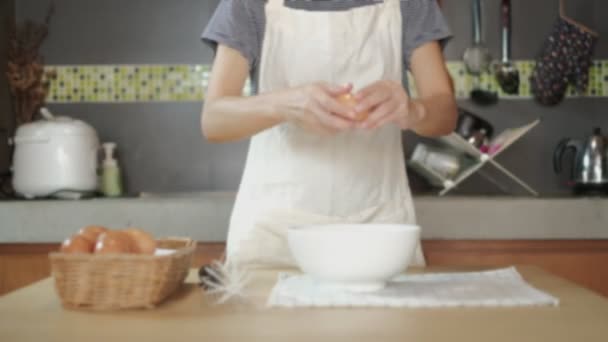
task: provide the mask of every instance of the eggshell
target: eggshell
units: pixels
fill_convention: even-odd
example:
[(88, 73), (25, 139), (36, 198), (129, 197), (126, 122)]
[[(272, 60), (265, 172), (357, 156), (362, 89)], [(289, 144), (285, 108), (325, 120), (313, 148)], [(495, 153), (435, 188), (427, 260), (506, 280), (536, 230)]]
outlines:
[[(354, 97), (351, 93), (347, 93), (337, 97), (337, 101), (351, 108), (354, 108), (358, 103)], [(370, 114), (369, 111), (364, 111), (366, 112), (357, 113), (357, 116), (353, 119), (356, 121), (363, 121), (367, 119)]]
[(100, 235), (95, 246), (95, 254), (124, 254), (131, 253), (135, 252), (134, 246), (131, 237), (127, 234), (123, 232), (117, 231), (108, 231)]
[(60, 251), (64, 253), (80, 253), (89, 254), (93, 252), (95, 245), (95, 243), (87, 239), (80, 235), (74, 235), (63, 242), (61, 246)]
[(82, 236), (93, 243), (95, 243), (100, 235), (103, 233), (108, 231), (108, 228), (100, 226), (96, 226), (92, 225), (88, 226), (81, 229), (78, 234)]
[(135, 252), (140, 254), (144, 254), (153, 255), (157, 247), (155, 238), (151, 234), (147, 232), (142, 229), (136, 228), (129, 228), (123, 231), (130, 236), (134, 244)]

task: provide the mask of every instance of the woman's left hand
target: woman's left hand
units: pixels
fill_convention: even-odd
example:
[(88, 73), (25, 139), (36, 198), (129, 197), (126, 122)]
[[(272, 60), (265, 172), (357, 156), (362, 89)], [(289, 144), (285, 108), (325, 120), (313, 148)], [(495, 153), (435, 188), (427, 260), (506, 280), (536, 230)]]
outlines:
[(396, 123), (402, 130), (410, 129), (414, 127), (423, 120), (426, 115), (423, 105), (411, 100), (402, 85), (396, 81), (386, 80), (374, 82), (354, 95), (358, 103), (356, 111), (360, 113), (370, 112), (369, 116), (358, 126), (365, 129), (375, 129), (389, 123)]

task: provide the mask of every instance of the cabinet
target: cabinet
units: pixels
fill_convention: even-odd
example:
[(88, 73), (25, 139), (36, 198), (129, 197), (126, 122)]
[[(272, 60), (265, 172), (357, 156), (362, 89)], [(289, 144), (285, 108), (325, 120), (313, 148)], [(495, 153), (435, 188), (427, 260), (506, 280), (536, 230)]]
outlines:
[(533, 265), (538, 267), (590, 289), (608, 297), (608, 270), (605, 266), (608, 261), (608, 240), (515, 240), (471, 241), (435, 240), (433, 241), (424, 241), (423, 245), (428, 264), (435, 266), (477, 266), (500, 267), (512, 265)]

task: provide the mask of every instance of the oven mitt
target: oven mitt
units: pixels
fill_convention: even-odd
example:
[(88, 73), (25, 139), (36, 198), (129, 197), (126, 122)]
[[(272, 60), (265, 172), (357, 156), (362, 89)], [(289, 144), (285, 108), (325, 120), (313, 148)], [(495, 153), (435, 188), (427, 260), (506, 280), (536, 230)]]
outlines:
[(592, 64), (592, 57), (598, 35), (566, 17), (560, 16), (553, 28), (552, 32), (546, 40), (539, 56), (536, 61), (536, 65), (530, 79), (532, 93), (538, 102), (545, 105), (556, 105), (564, 99), (569, 84), (573, 84), (579, 93), (584, 93), (587, 89), (589, 77), (589, 70)]

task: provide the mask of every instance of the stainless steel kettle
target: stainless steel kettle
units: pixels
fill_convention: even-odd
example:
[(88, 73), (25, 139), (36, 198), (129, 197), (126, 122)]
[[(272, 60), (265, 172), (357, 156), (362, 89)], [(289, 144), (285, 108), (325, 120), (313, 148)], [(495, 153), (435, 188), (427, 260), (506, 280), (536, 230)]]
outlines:
[(571, 149), (575, 151), (575, 155), (570, 178), (572, 184), (576, 190), (584, 191), (588, 190), (597, 191), (605, 191), (608, 184), (608, 161), (607, 138), (601, 134), (601, 128), (595, 128), (593, 134), (585, 142), (572, 139), (564, 139), (558, 144), (554, 152), (554, 168), (556, 173), (562, 172), (562, 160), (566, 151)]

